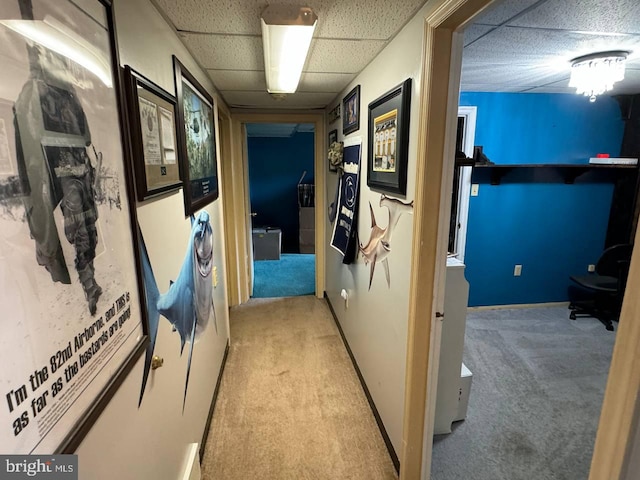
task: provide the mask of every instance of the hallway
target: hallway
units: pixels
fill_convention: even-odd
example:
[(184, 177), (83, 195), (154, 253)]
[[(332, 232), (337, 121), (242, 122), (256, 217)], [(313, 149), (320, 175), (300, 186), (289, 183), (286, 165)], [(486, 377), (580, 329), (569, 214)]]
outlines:
[(370, 480), (398, 478), (347, 352), (325, 301), (311, 296), (274, 299), (255, 299), (231, 310), (231, 344), (202, 464), (203, 479), (318, 479), (341, 478)]

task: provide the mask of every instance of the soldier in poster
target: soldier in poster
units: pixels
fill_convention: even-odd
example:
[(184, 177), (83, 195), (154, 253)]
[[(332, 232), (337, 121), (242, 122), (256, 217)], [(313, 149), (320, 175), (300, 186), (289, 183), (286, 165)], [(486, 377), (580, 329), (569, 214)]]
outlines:
[(95, 314), (102, 289), (96, 282), (93, 262), (98, 239), (96, 225), (98, 215), (94, 192), (95, 170), (87, 153), (87, 147), (91, 146), (91, 137), (85, 113), (72, 85), (67, 79), (68, 71), (65, 59), (50, 50), (38, 45), (28, 46), (31, 73), (14, 106), (17, 159), (23, 185), (28, 185), (29, 192), (23, 198), (29, 229), (35, 244), (35, 254), (38, 264), (46, 268), (54, 282), (70, 284), (71, 280), (54, 220), (54, 210), (59, 204), (64, 217), (64, 231), (66, 238), (75, 248), (75, 266), (91, 315)]

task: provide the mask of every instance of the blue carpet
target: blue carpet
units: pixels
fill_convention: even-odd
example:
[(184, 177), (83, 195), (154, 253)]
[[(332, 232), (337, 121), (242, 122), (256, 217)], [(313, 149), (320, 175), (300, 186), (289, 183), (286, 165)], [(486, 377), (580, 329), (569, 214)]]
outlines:
[(253, 298), (266, 298), (296, 296), (315, 294), (315, 254), (282, 254), (280, 260), (263, 260), (254, 262), (254, 283)]

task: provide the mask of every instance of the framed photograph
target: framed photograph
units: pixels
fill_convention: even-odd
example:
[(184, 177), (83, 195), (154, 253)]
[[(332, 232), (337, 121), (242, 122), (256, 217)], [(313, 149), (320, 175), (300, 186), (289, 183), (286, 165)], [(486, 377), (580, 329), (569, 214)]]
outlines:
[(367, 183), (370, 188), (382, 192), (402, 195), (406, 194), (409, 130), (411, 91), (411, 80), (410, 78), (369, 104), (368, 109), (368, 172)]
[(174, 68), (178, 111), (177, 116), (178, 150), (180, 159), (181, 173), (184, 186), (185, 216), (189, 216), (218, 198), (219, 193), (218, 184), (214, 121), (213, 112), (213, 99), (204, 88), (174, 55)]
[(328, 114), (328, 123), (332, 123), (336, 121), (340, 116), (341, 115), (340, 110), (341, 105), (339, 102)]
[(360, 85), (357, 85), (343, 98), (343, 134), (346, 135), (358, 130), (360, 125)]
[(158, 194), (177, 189), (182, 186), (177, 155), (176, 114), (176, 101), (173, 96), (128, 66), (124, 66), (125, 85), (129, 118), (129, 130), (135, 171), (137, 198), (141, 201)]
[(0, 379), (2, 403), (0, 407), (0, 443), (4, 454), (73, 453), (148, 344), (148, 329), (141, 270), (133, 179), (124, 127), (125, 108), (111, 2), (95, 0), (52, 2), (48, 0), (7, 0), (0, 4), (0, 51), (4, 61), (0, 76), (3, 88), (0, 106), (0, 246), (0, 300), (3, 332), (0, 338)]

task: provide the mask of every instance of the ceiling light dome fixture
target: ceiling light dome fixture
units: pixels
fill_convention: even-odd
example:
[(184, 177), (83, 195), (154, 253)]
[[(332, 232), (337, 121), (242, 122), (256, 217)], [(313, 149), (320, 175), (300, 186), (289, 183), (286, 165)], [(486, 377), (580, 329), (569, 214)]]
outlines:
[(624, 79), (626, 59), (629, 53), (628, 51), (608, 51), (583, 56), (576, 58), (571, 61), (572, 65), (569, 87), (576, 87), (576, 94), (583, 94), (589, 98), (591, 102), (595, 101), (597, 96), (611, 90), (615, 83)]

